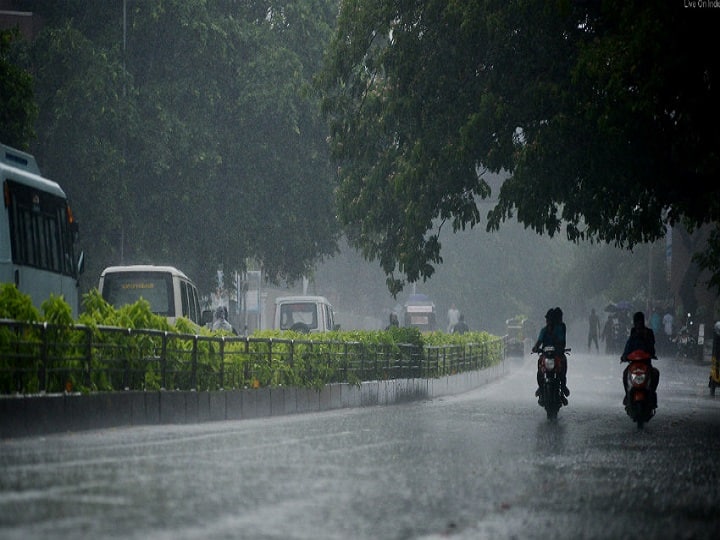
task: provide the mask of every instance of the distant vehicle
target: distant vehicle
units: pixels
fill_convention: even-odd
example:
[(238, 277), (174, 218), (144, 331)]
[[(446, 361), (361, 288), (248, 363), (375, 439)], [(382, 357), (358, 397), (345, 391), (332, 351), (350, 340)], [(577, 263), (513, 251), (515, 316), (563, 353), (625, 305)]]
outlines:
[(75, 250), (78, 228), (64, 192), (58, 183), (43, 177), (33, 156), (0, 143), (0, 181), (3, 187), (4, 205), (0, 217), (0, 281), (4, 283), (14, 283), (18, 290), (30, 296), (34, 305), (38, 307), (52, 294), (61, 295), (70, 306), (74, 317), (78, 314), (78, 277), (83, 269), (83, 254), (75, 260)]
[(436, 308), (434, 303), (427, 295), (421, 294), (411, 294), (404, 305), (404, 326), (413, 326), (418, 328), (422, 331), (432, 331), (436, 329)]
[(101, 274), (98, 287), (101, 295), (109, 303), (117, 308), (134, 303), (142, 297), (149, 302), (153, 313), (167, 317), (169, 324), (174, 324), (178, 317), (185, 317), (197, 324), (201, 324), (202, 312), (200, 308), (199, 295), (196, 286), (183, 272), (172, 266), (132, 265), (130, 266), (112, 266), (105, 269)]
[(522, 357), (524, 353), (525, 346), (524, 341), (525, 337), (524, 328), (525, 318), (518, 316), (506, 320), (507, 337), (506, 344), (506, 355)]
[(339, 325), (335, 324), (335, 317), (333, 308), (329, 301), (324, 296), (289, 296), (277, 298), (275, 302), (274, 329), (291, 330), (306, 333), (324, 332), (339, 329)]

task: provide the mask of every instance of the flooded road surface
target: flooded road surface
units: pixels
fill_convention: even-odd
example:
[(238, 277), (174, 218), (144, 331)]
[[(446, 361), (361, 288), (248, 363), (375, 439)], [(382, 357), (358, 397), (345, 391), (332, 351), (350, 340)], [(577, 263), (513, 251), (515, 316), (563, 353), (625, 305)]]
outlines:
[(550, 423), (534, 397), (534, 358), (499, 381), (460, 396), (396, 406), (346, 410), (276, 418), (190, 425), (125, 428), (0, 441), (0, 539), (102, 538), (355, 539), (513, 538), (522, 539), (568, 538), (716, 538), (720, 527), (720, 398), (710, 398), (707, 386), (708, 366), (662, 359), (656, 363), (661, 372), (658, 414), (639, 432), (622, 410), (621, 366), (615, 357), (572, 354), (569, 363), (570, 406), (560, 410), (558, 422)]

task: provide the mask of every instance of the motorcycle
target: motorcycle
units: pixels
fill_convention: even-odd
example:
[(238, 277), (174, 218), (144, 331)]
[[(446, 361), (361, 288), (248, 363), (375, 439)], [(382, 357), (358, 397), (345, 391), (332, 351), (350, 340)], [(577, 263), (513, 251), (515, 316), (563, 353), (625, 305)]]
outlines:
[[(562, 353), (556, 353), (554, 346), (544, 346), (541, 351), (535, 351), (540, 355), (538, 361), (541, 380), (539, 391), (539, 404), (544, 407), (548, 420), (556, 420), (559, 409), (563, 406), (568, 404), (567, 399), (563, 393), (560, 376), (562, 364), (565, 360)], [(569, 353), (571, 349), (564, 349), (563, 353)]]
[(657, 398), (656, 393), (652, 388), (652, 375), (651, 362), (652, 356), (646, 351), (639, 349), (629, 353), (625, 359), (620, 361), (629, 363), (626, 375), (626, 382), (627, 390), (624, 402), (626, 412), (637, 425), (638, 430), (642, 429), (644, 425), (654, 416), (657, 405)]
[(675, 339), (676, 351), (677, 358), (693, 358), (697, 349), (696, 331), (694, 328), (694, 322), (691, 313), (688, 313), (684, 324), (680, 329)]

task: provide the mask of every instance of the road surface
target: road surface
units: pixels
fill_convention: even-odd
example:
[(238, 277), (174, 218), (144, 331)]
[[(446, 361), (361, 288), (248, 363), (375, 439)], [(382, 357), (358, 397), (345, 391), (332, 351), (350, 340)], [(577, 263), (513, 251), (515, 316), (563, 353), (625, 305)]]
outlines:
[(42, 538), (271, 539), (526, 539), (629, 538), (716, 539), (720, 530), (720, 398), (710, 398), (707, 383), (709, 368), (687, 361), (661, 360), (656, 363), (661, 372), (658, 414), (639, 432), (622, 409), (621, 365), (615, 357), (572, 353), (569, 363), (570, 405), (560, 411), (558, 421), (551, 424), (533, 396), (535, 386), (534, 359), (530, 358), (501, 380), (460, 396), (394, 406), (344, 410), (275, 418), (201, 424), (123, 428), (0, 441), (0, 539)]

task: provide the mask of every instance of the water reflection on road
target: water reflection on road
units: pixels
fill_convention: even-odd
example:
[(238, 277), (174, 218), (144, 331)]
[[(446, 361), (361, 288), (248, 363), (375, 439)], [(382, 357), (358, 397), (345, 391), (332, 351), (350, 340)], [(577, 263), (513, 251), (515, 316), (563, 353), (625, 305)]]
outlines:
[[(534, 359), (499, 382), (461, 396), (411, 404), (275, 418), (183, 426), (143, 427), (0, 441), (0, 537), (4, 539), (92, 537), (97, 538), (188, 538), (315, 539), (498, 538), (715, 538), (711, 531), (720, 530), (718, 479), (720, 472), (717, 443), (720, 438), (720, 401), (707, 398), (705, 366), (661, 362), (660, 411), (643, 432), (637, 432), (621, 408), (620, 365), (611, 357), (574, 355), (569, 368), (570, 406), (561, 410), (557, 422), (548, 422), (534, 397)], [(650, 510), (641, 532), (632, 510), (639, 502)]]

